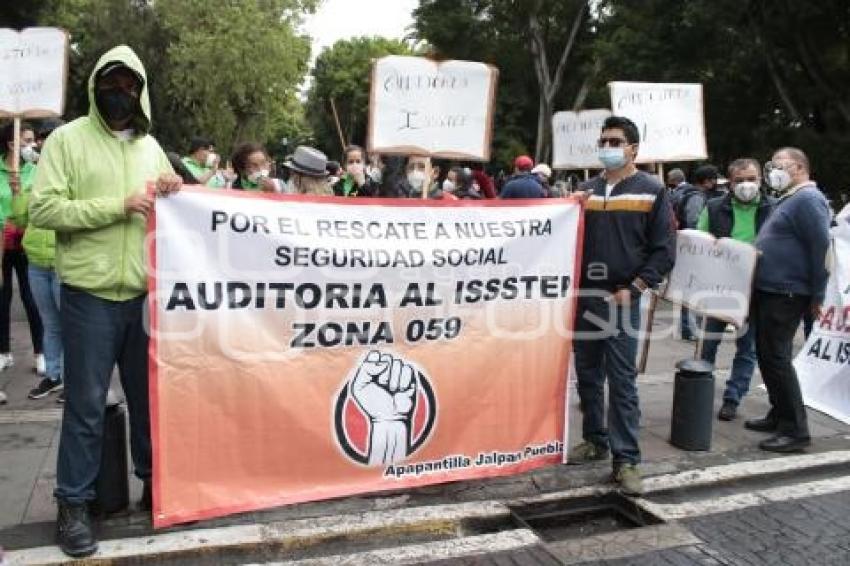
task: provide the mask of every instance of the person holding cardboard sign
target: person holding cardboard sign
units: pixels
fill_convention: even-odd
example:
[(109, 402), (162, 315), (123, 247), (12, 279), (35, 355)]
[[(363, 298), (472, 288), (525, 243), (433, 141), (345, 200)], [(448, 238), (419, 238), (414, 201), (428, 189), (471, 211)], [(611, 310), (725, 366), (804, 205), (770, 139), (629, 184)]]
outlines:
[[(582, 281), (576, 315), (574, 347), (578, 389), (583, 417), (582, 434), (584, 441), (569, 452), (568, 463), (581, 463), (607, 459), (609, 452), (613, 453), (613, 479), (626, 494), (641, 494), (642, 482), (638, 466), (641, 456), (638, 439), (640, 410), (636, 378), (637, 337), (640, 317), (640, 297), (644, 291), (658, 286), (673, 266), (675, 258), (675, 232), (665, 187), (653, 176), (638, 170), (634, 163), (640, 139), (637, 127), (627, 118), (612, 116), (605, 120), (598, 143), (599, 158), (605, 168), (604, 172), (584, 185), (586, 204)], [(604, 396), (606, 379), (609, 392), (609, 405), (606, 425)]]
[[(742, 158), (734, 161), (728, 166), (728, 174), (733, 190), (724, 196), (710, 199), (698, 218), (697, 229), (710, 233), (717, 238), (729, 238), (750, 244), (754, 243), (758, 232), (771, 214), (775, 205), (775, 200), (761, 192), (761, 182), (760, 165), (755, 159)], [(723, 403), (718, 415), (719, 420), (730, 421), (735, 418), (740, 401), (748, 391), (757, 361), (755, 339), (755, 320), (748, 320), (744, 329), (740, 329), (736, 341), (736, 350), (730, 375), (723, 396)], [(702, 350), (702, 358), (713, 364), (727, 322), (719, 319), (708, 317), (705, 322), (705, 335)]]
[(98, 550), (87, 504), (95, 498), (95, 485), (102, 454), (106, 398), (114, 366), (118, 368), (129, 411), (131, 453), (136, 475), (144, 482), (141, 508), (151, 509), (151, 452), (148, 386), (148, 335), (144, 325), (147, 302), (147, 277), (144, 253), (147, 219), (154, 206), (154, 195), (146, 193), (146, 184), (155, 181), (156, 194), (163, 196), (179, 190), (181, 185), (159, 143), (148, 134), (151, 124), (147, 77), (141, 61), (128, 46), (119, 46), (105, 53), (96, 64), (88, 82), (89, 114), (60, 127), (47, 139), (37, 171), (30, 208), (30, 223), (37, 227), (56, 231), (56, 270), (62, 283), (60, 316), (64, 351), (65, 402), (58, 456), (55, 494), (58, 504), (57, 541), (62, 551), (73, 557), (85, 557)]

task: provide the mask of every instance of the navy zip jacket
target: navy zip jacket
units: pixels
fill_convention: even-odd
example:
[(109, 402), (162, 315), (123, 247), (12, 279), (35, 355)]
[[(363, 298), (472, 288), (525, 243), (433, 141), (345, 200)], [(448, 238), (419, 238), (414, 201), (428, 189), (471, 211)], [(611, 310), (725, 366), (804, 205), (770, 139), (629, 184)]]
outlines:
[(653, 176), (640, 171), (614, 185), (610, 196), (606, 198), (606, 180), (600, 176), (590, 180), (582, 187), (592, 193), (586, 204), (582, 277), (581, 288), (615, 290), (630, 286), (638, 277), (650, 288), (656, 288), (672, 268), (675, 260), (676, 235), (672, 212), (665, 187)]

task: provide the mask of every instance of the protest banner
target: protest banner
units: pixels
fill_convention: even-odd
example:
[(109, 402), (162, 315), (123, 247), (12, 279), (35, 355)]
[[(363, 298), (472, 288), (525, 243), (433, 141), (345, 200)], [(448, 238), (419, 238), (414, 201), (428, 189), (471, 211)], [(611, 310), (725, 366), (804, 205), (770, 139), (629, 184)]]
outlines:
[(609, 86), (611, 97), (611, 109), (615, 115), (628, 117), (637, 125), (640, 135), (640, 145), (637, 163), (701, 160), (707, 158), (703, 103), (703, 90), (701, 84), (610, 82)]
[(748, 316), (752, 285), (757, 259), (757, 250), (753, 245), (726, 238), (717, 239), (710, 234), (696, 230), (679, 230), (677, 234), (677, 252), (675, 264), (669, 276), (667, 286), (662, 296), (666, 300), (683, 305), (697, 312), (731, 323), (740, 328)]
[(155, 527), (278, 505), (442, 482), (511, 474), (562, 461), (566, 383), (581, 245), (581, 203), (573, 198), (536, 201), (437, 201), (327, 198), (218, 192), (189, 188), (168, 199), (157, 199), (149, 251), (153, 264), (151, 280), (151, 404), (154, 465), (154, 521)]
[(368, 151), (386, 154), (412, 154), (463, 160), (489, 161), (496, 85), (499, 72), (495, 67), (481, 63), (451, 60), (437, 62), (425, 58), (404, 56), (387, 56), (373, 62), (371, 80), (368, 139), (367, 143)]
[(611, 111), (606, 109), (594, 109), (577, 112), (565, 111), (555, 113), (552, 118), (553, 144), (553, 169), (588, 169), (601, 167), (598, 157), (597, 141), (599, 137), (604, 120), (611, 115)]
[(67, 33), (62, 29), (42, 27), (34, 27), (18, 31), (10, 29), (0, 29), (0, 117), (36, 118), (43, 117), (57, 117), (62, 115), (64, 107), (67, 70)]
[(821, 312), (806, 343), (795, 359), (794, 363), (805, 404), (845, 423), (850, 424), (850, 218), (841, 222), (832, 232), (834, 245), (833, 266), (826, 292), (825, 301)]

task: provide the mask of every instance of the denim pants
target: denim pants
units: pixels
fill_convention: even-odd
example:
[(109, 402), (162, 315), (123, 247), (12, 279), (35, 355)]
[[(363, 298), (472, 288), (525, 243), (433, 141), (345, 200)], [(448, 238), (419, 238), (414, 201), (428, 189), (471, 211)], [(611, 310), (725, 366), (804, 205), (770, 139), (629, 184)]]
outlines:
[[(574, 348), (580, 405), (583, 416), (583, 439), (600, 446), (610, 447), (615, 465), (640, 463), (640, 452), (638, 441), (640, 411), (636, 377), (637, 334), (640, 318), (639, 301), (635, 299), (625, 306), (614, 306), (602, 297), (581, 297), (578, 302)], [(607, 420), (606, 424), (604, 395), (606, 377), (608, 382), (609, 396)]]
[(46, 377), (55, 382), (62, 381), (62, 351), (61, 330), (59, 317), (60, 283), (54, 269), (41, 267), (30, 263), (28, 269), (28, 274), (31, 293), (39, 312), (43, 328), (43, 350), (46, 366)]
[(811, 297), (799, 295), (785, 295), (759, 291), (755, 291), (751, 306), (751, 318), (756, 322), (756, 342), (758, 363), (772, 408), (768, 417), (776, 420), (778, 433), (797, 438), (810, 438), (806, 411), (793, 360), (793, 340), (804, 314), (810, 307)]
[(0, 288), (0, 353), (11, 353), (10, 334), (10, 323), (11, 305), (13, 294), (13, 274), (17, 277), (19, 291), (28, 321), (34, 353), (42, 353), (43, 329), (37, 306), (33, 299), (29, 285), (27, 256), (23, 250), (5, 250), (2, 259), (2, 288)]
[[(750, 384), (757, 362), (755, 338), (755, 322), (746, 322), (745, 332), (739, 332), (736, 341), (736, 350), (729, 379), (727, 380), (723, 399), (738, 405), (749, 389)], [(703, 344), (702, 359), (711, 363), (715, 363), (717, 351), (726, 327), (726, 322), (712, 318), (707, 318), (705, 324), (706, 335)]]
[(63, 285), (61, 289), (61, 307), (60, 316), (65, 357), (65, 400), (57, 467), (56, 497), (70, 503), (80, 503), (95, 499), (95, 485), (101, 459), (106, 395), (109, 387), (113, 368), (117, 363), (129, 413), (131, 453), (136, 475), (145, 481), (151, 477), (151, 455), (148, 386), (148, 336), (143, 325), (146, 296), (119, 302), (102, 299), (86, 292)]

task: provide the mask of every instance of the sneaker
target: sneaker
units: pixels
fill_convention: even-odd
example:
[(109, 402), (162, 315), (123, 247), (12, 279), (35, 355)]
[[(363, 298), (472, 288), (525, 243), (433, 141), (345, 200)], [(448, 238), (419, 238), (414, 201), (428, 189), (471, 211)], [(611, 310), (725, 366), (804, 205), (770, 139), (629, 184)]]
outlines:
[(637, 466), (633, 464), (621, 464), (615, 471), (613, 477), (614, 481), (619, 484), (621, 492), (627, 495), (634, 496), (642, 495), (643, 491), (643, 486), (641, 474)]
[(35, 355), (34, 360), (34, 370), (38, 375), (43, 376), (46, 374), (46, 362), (45, 358), (43, 354), (40, 353)]
[(0, 391), (0, 405), (6, 404), (7, 402), (7, 396), (4, 391)]
[(722, 421), (731, 421), (735, 419), (737, 410), (737, 405), (731, 401), (725, 400), (718, 414), (718, 419)]
[(65, 402), (65, 395), (64, 390), (60, 392), (56, 399), (56, 402), (60, 404), (66, 403)]
[(4, 354), (0, 354), (0, 371), (4, 371), (10, 368), (14, 365), (14, 361), (13, 357), (11, 353), (6, 353)]
[(62, 551), (67, 555), (74, 558), (80, 558), (89, 556), (95, 553), (98, 547), (91, 524), (91, 517), (86, 503), (72, 504), (59, 500), (58, 505), (57, 530), (57, 543)]
[(569, 464), (582, 464), (597, 461), (601, 461), (606, 460), (609, 456), (609, 451), (607, 447), (600, 446), (592, 442), (584, 441), (569, 451), (567, 462)]
[(48, 378), (44, 377), (36, 387), (29, 391), (28, 398), (33, 400), (42, 398), (53, 392), (61, 391), (63, 388), (63, 383), (60, 381), (55, 381)]

